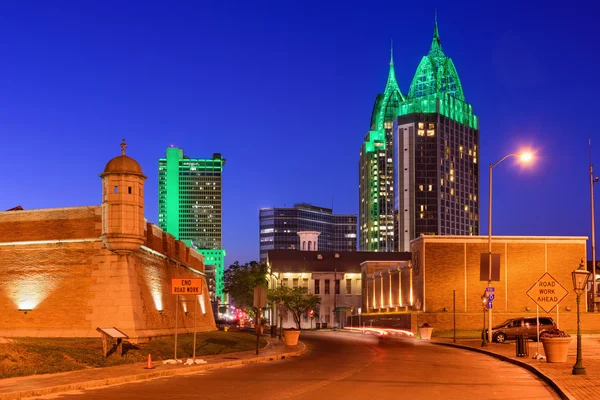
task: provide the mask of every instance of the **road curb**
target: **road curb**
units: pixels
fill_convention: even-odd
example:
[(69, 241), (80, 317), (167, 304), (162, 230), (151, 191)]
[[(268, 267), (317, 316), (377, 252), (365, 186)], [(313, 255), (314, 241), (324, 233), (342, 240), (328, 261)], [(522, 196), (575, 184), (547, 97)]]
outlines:
[(458, 344), (431, 341), (432, 344), (463, 349), (483, 354), (494, 357), (521, 367), (529, 371), (545, 382), (559, 395), (562, 400), (577, 400), (565, 392), (556, 382), (532, 365), (509, 357), (486, 350)]
[(162, 371), (150, 371), (138, 374), (101, 379), (47, 387), (0, 394), (0, 400), (14, 400), (37, 396), (41, 396), (71, 391), (81, 390), (140, 381), (164, 377), (197, 373), (198, 372), (225, 368), (233, 366), (273, 361), (299, 356), (306, 351), (306, 346), (303, 342), (298, 342), (297, 349), (276, 354), (259, 356), (210, 364), (186, 366)]

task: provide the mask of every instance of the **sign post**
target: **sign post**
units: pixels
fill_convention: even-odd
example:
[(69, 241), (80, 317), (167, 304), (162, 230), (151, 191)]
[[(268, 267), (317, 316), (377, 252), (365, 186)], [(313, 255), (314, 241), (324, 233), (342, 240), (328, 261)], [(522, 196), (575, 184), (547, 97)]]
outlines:
[[(194, 295), (198, 296), (202, 294), (202, 278), (173, 278), (171, 284), (172, 294), (176, 295), (175, 329), (174, 348), (174, 358), (177, 362), (177, 350), (178, 328), (178, 319), (179, 297), (181, 294)], [(193, 358), (195, 361), (196, 339), (196, 309), (197, 297), (194, 302), (194, 335)]]

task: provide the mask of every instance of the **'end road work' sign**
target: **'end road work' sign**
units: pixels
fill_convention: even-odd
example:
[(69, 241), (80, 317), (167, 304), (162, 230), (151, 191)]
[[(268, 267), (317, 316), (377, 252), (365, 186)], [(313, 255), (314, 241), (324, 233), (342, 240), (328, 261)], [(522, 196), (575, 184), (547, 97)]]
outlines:
[(180, 278), (172, 279), (172, 294), (179, 295), (198, 295), (202, 294), (202, 283), (203, 279), (199, 278), (186, 278), (188, 279)]
[(555, 306), (561, 302), (568, 293), (566, 289), (547, 272), (527, 291), (527, 295), (541, 308), (548, 314)]

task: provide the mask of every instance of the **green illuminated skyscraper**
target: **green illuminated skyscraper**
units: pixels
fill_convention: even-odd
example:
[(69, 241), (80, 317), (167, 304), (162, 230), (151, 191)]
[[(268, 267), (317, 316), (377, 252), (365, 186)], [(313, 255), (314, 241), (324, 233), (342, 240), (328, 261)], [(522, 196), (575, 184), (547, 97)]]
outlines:
[(395, 76), (393, 58), (391, 63), (385, 92), (377, 96), (371, 119), (371, 127), (362, 146), (359, 161), (360, 251), (410, 251), (409, 241), (422, 234), (449, 235), (479, 235), (479, 124), (471, 105), (466, 102), (461, 83), (453, 61), (443, 53), (436, 20), (430, 49), (419, 64), (407, 95), (402, 95)]
[(171, 147), (166, 149), (166, 158), (159, 159), (159, 226), (164, 230), (173, 235), (178, 239), (189, 243), (205, 256), (205, 265), (216, 265), (215, 278), (216, 282), (214, 295), (223, 298), (223, 279), (225, 251), (222, 247), (222, 169), (225, 164), (225, 159), (216, 152), (211, 159), (193, 159), (184, 155), (183, 149)]

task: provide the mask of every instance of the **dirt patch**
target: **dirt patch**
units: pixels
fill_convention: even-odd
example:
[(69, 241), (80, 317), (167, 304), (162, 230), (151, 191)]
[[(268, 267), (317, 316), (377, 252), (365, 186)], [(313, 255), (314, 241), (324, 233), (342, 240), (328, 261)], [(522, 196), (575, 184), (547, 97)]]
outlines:
[(16, 342), (12, 339), (3, 337), (0, 337), (0, 344), (12, 344)]

